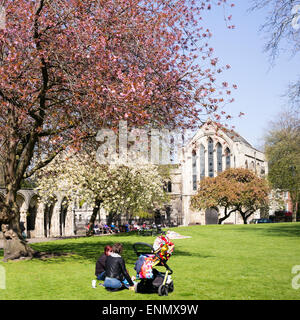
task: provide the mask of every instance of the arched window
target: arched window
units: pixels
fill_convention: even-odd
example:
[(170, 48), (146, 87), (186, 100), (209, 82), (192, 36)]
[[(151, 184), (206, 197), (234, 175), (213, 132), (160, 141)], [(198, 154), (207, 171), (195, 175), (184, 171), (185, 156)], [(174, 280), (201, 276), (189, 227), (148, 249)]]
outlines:
[(193, 190), (197, 190), (197, 164), (196, 159), (197, 159), (196, 155), (196, 151), (194, 150), (193, 149), (192, 156), (192, 178)]
[(203, 180), (205, 177), (205, 148), (201, 143), (200, 148), (200, 180)]
[(229, 169), (231, 166), (230, 149), (227, 147), (225, 151), (226, 161), (226, 169)]
[(214, 149), (213, 142), (213, 141), (209, 136), (208, 141), (208, 173), (209, 177), (214, 177), (214, 154), (213, 147)]
[(248, 169), (248, 161), (246, 159), (245, 164), (245, 168)]
[(172, 192), (172, 185), (171, 181), (168, 181), (167, 186), (167, 190), (168, 192)]
[(164, 190), (166, 192), (172, 192), (172, 183), (169, 179), (168, 181), (164, 181), (163, 191)]
[(217, 143), (217, 170), (218, 172), (222, 172), (222, 146), (220, 143)]

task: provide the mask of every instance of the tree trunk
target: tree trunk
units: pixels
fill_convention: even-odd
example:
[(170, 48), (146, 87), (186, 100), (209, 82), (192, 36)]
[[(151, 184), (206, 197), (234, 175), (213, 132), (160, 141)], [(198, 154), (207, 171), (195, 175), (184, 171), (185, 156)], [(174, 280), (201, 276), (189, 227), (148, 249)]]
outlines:
[(13, 223), (9, 224), (2, 224), (1, 229), (3, 233), (4, 245), (4, 256), (3, 261), (5, 262), (9, 260), (19, 259), (19, 258), (23, 257), (27, 257), (32, 258), (35, 252), (32, 248), (31, 249), (22, 236), (22, 234), (17, 230), (13, 227)]
[(296, 200), (294, 203), (293, 201), (293, 207), (292, 218), (292, 222), (296, 222), (297, 220), (298, 202), (297, 204)]
[(226, 220), (226, 219), (230, 217), (231, 213), (235, 212), (236, 210), (237, 209), (231, 210), (228, 214), (227, 211), (228, 209), (225, 207), (224, 217), (218, 219), (218, 224), (222, 224), (222, 222)]
[(241, 214), (244, 224), (247, 224), (247, 220), (248, 216), (245, 215), (247, 214), (240, 210), (237, 211)]
[(249, 213), (248, 215), (247, 213), (248, 211), (245, 212), (239, 211), (243, 219), (244, 224), (247, 224), (247, 221), (250, 216), (254, 213), (254, 211)]
[(246, 216), (242, 216), (243, 218), (244, 225), (245, 224), (247, 224), (247, 217)]
[(32, 257), (34, 252), (25, 241), (20, 230), (20, 219), (19, 208), (17, 204), (17, 193), (21, 188), (21, 181), (27, 167), (29, 166), (33, 151), (36, 139), (35, 135), (31, 135), (26, 146), (23, 150), (21, 157), (18, 155), (17, 148), (18, 135), (15, 130), (16, 124), (14, 110), (9, 113), (9, 122), (11, 126), (10, 139), (8, 144), (6, 161), (3, 167), (6, 192), (5, 198), (1, 206), (0, 220), (2, 224), (1, 228), (3, 233), (4, 243), (4, 257), (3, 261), (17, 259), (21, 257)]
[(101, 200), (96, 200), (95, 203), (95, 205), (93, 209), (93, 212), (90, 219), (89, 224), (89, 229), (86, 233), (87, 236), (92, 236), (94, 234), (93, 230), (95, 221), (97, 216), (97, 214), (100, 208), (100, 206), (102, 202)]
[(19, 221), (20, 217), (16, 199), (17, 192), (17, 188), (13, 188), (10, 186), (8, 186), (6, 195), (5, 202), (1, 204), (0, 209), (1, 210), (0, 217), (2, 223), (1, 228), (3, 233), (4, 245), (4, 257), (3, 261), (18, 259), (22, 257), (28, 257), (32, 258), (35, 252), (27, 243), (23, 237), (20, 227)]
[(290, 197), (292, 204), (292, 222), (296, 222), (297, 221), (297, 217), (298, 203), (297, 204), (298, 196), (298, 192), (290, 192)]

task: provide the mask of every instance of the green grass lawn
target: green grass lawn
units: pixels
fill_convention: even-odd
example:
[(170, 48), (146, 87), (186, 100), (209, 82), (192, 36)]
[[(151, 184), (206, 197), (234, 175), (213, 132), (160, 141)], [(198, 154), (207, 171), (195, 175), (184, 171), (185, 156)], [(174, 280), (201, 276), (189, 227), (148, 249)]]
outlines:
[[(300, 223), (283, 223), (281, 224), (233, 225), (223, 225), (183, 227), (175, 228), (174, 231), (192, 238), (174, 240), (175, 246), (175, 251), (168, 264), (173, 270), (174, 292), (165, 297), (161, 297), (156, 294), (139, 294), (126, 290), (111, 293), (99, 286), (94, 290), (91, 286), (91, 281), (94, 277), (95, 262), (102, 252), (105, 245), (117, 242), (122, 242), (124, 246), (124, 256), (129, 273), (134, 276), (134, 264), (137, 258), (132, 249), (132, 244), (139, 241), (147, 242), (153, 244), (154, 237), (144, 237), (131, 234), (62, 240), (32, 244), (33, 248), (42, 251), (64, 252), (73, 254), (45, 260), (36, 259), (13, 262), (0, 262), (0, 272), (4, 267), (6, 278), (6, 289), (0, 289), (0, 300), (10, 300), (14, 299), (27, 300), (35, 299), (42, 300), (62, 299), (79, 300), (146, 300), (206, 300), (241, 299), (246, 300), (261, 299), (300, 300), (300, 290), (292, 289), (292, 280), (295, 275), (291, 271), (294, 265), (300, 265)], [(3, 250), (0, 250), (0, 258), (3, 258)]]

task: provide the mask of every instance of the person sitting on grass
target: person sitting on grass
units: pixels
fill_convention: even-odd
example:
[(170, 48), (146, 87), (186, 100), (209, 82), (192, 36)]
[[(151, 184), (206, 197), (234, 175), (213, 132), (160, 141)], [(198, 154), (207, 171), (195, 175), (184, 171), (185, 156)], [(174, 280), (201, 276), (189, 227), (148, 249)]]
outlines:
[(116, 232), (115, 233), (117, 232), (116, 227), (114, 223), (115, 222), (112, 222), (110, 227), (112, 232)]
[(129, 232), (130, 230), (128, 222), (126, 222), (124, 226), (125, 228), (125, 232)]
[(100, 230), (98, 224), (95, 224), (93, 228), (94, 234), (99, 234), (100, 232)]
[(112, 231), (110, 227), (106, 224), (104, 225), (105, 233), (109, 233), (112, 234)]
[(105, 267), (106, 277), (104, 283), (104, 287), (111, 291), (115, 291), (126, 288), (130, 290), (134, 290), (134, 284), (127, 271), (125, 266), (125, 262), (121, 254), (123, 250), (123, 245), (120, 243), (115, 243), (112, 248), (112, 253), (107, 257)]
[(97, 278), (97, 280), (104, 281), (105, 279), (105, 266), (107, 257), (111, 254), (112, 248), (112, 246), (108, 245), (106, 245), (104, 249), (104, 253), (100, 256), (96, 263), (95, 274)]

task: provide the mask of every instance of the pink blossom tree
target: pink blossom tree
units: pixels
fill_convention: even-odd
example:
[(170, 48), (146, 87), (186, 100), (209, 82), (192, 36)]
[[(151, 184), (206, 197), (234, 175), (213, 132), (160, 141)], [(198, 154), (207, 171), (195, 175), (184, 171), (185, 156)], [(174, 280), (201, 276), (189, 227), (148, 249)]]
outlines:
[[(216, 75), (223, 70), (208, 44), (211, 34), (202, 21), (202, 11), (212, 8), (212, 1), (175, 0), (39, 0), (8, 0), (4, 3), (6, 16), (5, 27), (0, 30), (0, 150), (6, 194), (0, 205), (0, 221), (5, 228), (4, 236), (6, 244), (13, 240), (16, 245), (5, 245), (4, 252), (7, 257), (31, 256), (33, 252), (22, 238), (19, 226), (19, 210), (16, 199), (21, 182), (49, 163), (62, 151), (69, 147), (79, 148), (84, 140), (96, 135), (97, 129), (105, 127), (116, 128), (120, 119), (136, 126), (146, 125), (175, 127), (198, 123), (205, 112), (217, 116), (221, 105), (226, 102), (216, 83)], [(227, 0), (219, 0), (218, 5), (225, 4)]]

